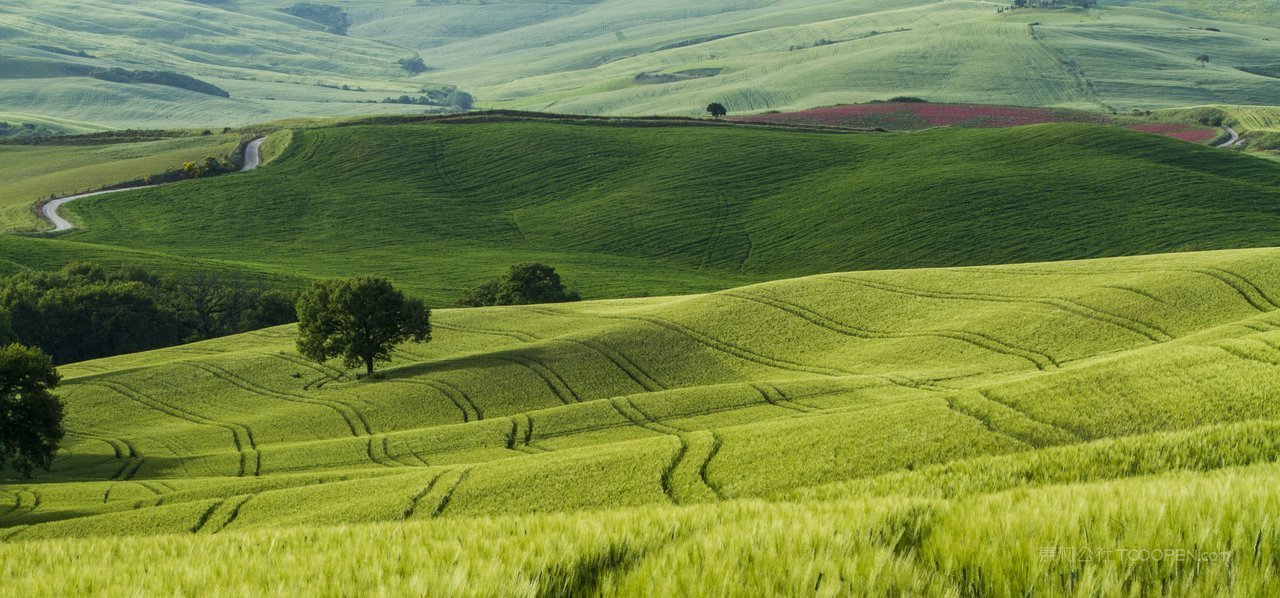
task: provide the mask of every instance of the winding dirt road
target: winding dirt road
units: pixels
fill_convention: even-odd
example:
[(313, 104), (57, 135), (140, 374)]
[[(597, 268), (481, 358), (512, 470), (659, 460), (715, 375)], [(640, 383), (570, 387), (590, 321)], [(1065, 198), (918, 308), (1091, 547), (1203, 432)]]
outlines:
[(1221, 127), (1230, 135), (1229, 139), (1214, 146), (1216, 148), (1227, 148), (1236, 145), (1240, 140), (1240, 136), (1233, 128), (1226, 126)]
[[(58, 214), (59, 209), (67, 203), (81, 199), (102, 195), (155, 187), (156, 185), (132, 187), (81, 194), (49, 201), (41, 206), (40, 215), (52, 224), (54, 228), (50, 232), (64, 232), (74, 228), (73, 224)], [(243, 166), (239, 172), (246, 172), (257, 168), (261, 163), (261, 146), (266, 138), (257, 138), (245, 145)]]

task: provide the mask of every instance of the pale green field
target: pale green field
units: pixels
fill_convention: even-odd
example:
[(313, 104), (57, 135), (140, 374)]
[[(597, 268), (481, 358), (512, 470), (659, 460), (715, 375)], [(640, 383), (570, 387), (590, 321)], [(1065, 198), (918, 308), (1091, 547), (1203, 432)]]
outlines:
[[(406, 346), (378, 379), (362, 381), (296, 356), (291, 327), (64, 367), (69, 437), (52, 473), (0, 484), (0, 578), (25, 596), (91, 592), (121, 595), (224, 592), (419, 593), (447, 588), (460, 595), (926, 594), (937, 595), (1262, 595), (1280, 591), (1276, 527), (1280, 365), (1280, 250), (1262, 249), (1009, 266), (821, 275), (708, 294), (545, 306), (437, 311), (434, 343)], [(1230, 551), (1231, 565), (1109, 558), (1081, 561), (1048, 548)]]
[(94, 145), (0, 145), (0, 198), (0, 230), (7, 232), (46, 229), (48, 225), (37, 217), (32, 208), (36, 201), (54, 195), (65, 196), (164, 172), (169, 169), (180, 169), (184, 162), (210, 156), (222, 157), (232, 154), (238, 147), (241, 135), (236, 134), (182, 137), (162, 140)]
[[(370, 0), (331, 0), (325, 3), (345, 10), (350, 26), (346, 35), (328, 34), (320, 24), (284, 14), (292, 0), (195, 5), (177, 0), (149, 0), (124, 4), (102, 0), (21, 0), (0, 11), (0, 106), (35, 117), (70, 119), (99, 126), (234, 126), (280, 118), (422, 112), (424, 107), (361, 103), (451, 84), (476, 95), (480, 107), (618, 114), (699, 114), (710, 101), (724, 102), (734, 113), (800, 109), (908, 95), (949, 102), (1066, 107), (1108, 112), (1212, 104), (1280, 105), (1280, 28), (1272, 15), (1275, 2), (1105, 2), (1101, 9), (995, 11), (999, 3), (964, 0), (720, 0), (692, 5), (684, 0), (569, 2), (518, 1), (504, 4)], [(91, 79), (75, 70), (113, 66), (180, 71), (231, 91), (231, 100), (153, 85), (124, 85)], [(395, 61), (418, 55), (433, 70), (410, 77)], [(689, 72), (705, 75), (657, 84), (637, 82), (640, 73), (675, 75)], [(1205, 68), (1194, 61), (1201, 53), (1213, 58)]]

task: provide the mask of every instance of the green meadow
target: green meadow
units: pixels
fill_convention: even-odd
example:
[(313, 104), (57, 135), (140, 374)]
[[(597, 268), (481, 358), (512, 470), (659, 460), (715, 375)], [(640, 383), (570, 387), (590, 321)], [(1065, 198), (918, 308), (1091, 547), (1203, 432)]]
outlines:
[[(68, 439), (51, 473), (0, 485), (0, 570), (7, 587), (27, 595), (194, 593), (213, 586), (238, 595), (280, 591), (521, 595), (748, 594), (1113, 595), (1261, 595), (1276, 592), (1277, 426), (1279, 251), (1260, 249), (1020, 265), (826, 274), (696, 295), (539, 306), (436, 311), (434, 342), (404, 346), (380, 376), (362, 380), (297, 356), (290, 327), (63, 367)], [(1149, 558), (1155, 550), (1196, 554), (1197, 561)], [(1116, 550), (1149, 551), (1145, 561)]]

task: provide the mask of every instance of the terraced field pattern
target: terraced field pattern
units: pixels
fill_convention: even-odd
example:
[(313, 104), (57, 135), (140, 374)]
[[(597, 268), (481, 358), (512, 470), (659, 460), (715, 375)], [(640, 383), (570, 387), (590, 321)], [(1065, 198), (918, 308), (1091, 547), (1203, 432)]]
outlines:
[[(491, 595), (716, 591), (777, 593), (918, 592), (944, 595), (1171, 591), (1188, 595), (1225, 587), (1238, 596), (1276, 591), (1278, 411), (1274, 390), (1280, 382), (1280, 250), (1261, 249), (1001, 266), (824, 274), (703, 294), (556, 305), (436, 311), (434, 342), (403, 347), (379, 377), (362, 380), (297, 356), (290, 327), (63, 367), (68, 440), (51, 473), (0, 485), (0, 574), (15, 593), (190, 593), (212, 582), (232, 592), (370, 590)], [(1163, 547), (1236, 552), (1231, 565), (1044, 559), (1044, 547)], [(742, 564), (746, 577), (721, 577), (707, 562)]]

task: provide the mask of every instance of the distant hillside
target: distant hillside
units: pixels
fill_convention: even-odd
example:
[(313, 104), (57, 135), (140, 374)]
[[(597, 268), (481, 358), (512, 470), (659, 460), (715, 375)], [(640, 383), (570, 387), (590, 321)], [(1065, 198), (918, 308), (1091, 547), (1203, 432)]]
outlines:
[[(1000, 4), (967, 0), (809, 0), (688, 2), (684, 0), (559, 2), (526, 0), (504, 3), (358, 0), (232, 2), (48, 0), (21, 2), (7, 10), (0, 36), (0, 105), (11, 111), (119, 127), (240, 125), (274, 118), (423, 112), (411, 105), (366, 104), (452, 85), (476, 97), (477, 106), (595, 114), (697, 114), (711, 101), (723, 102), (735, 114), (883, 100), (906, 95), (944, 102), (1070, 108), (1109, 113), (1210, 104), (1280, 105), (1280, 84), (1272, 57), (1280, 54), (1280, 27), (1274, 0), (1199, 1), (1105, 0), (1097, 7), (998, 11)], [(225, 90), (239, 102), (109, 84), (66, 75), (68, 67), (178, 72)]]
[[(13, 241), (0, 255), (18, 263), (36, 265), (88, 251), (95, 262), (122, 262), (109, 254), (122, 250), (160, 270), (190, 266), (190, 260), (208, 260), (210, 266), (293, 280), (355, 272), (388, 275), (441, 305), (514, 263), (536, 258), (557, 265), (585, 295), (592, 298), (708, 291), (761, 280), (833, 271), (1004, 263), (1155, 253), (1174, 250), (1271, 246), (1280, 238), (1280, 164), (1113, 127), (1063, 123), (1003, 129), (939, 129), (907, 134), (816, 133), (712, 123), (525, 121), (505, 118), (465, 122), (349, 126), (299, 130), (283, 156), (256, 172), (84, 200), (65, 209), (83, 228), (55, 241)], [(19, 249), (19, 242), (47, 245), (47, 250)]]

